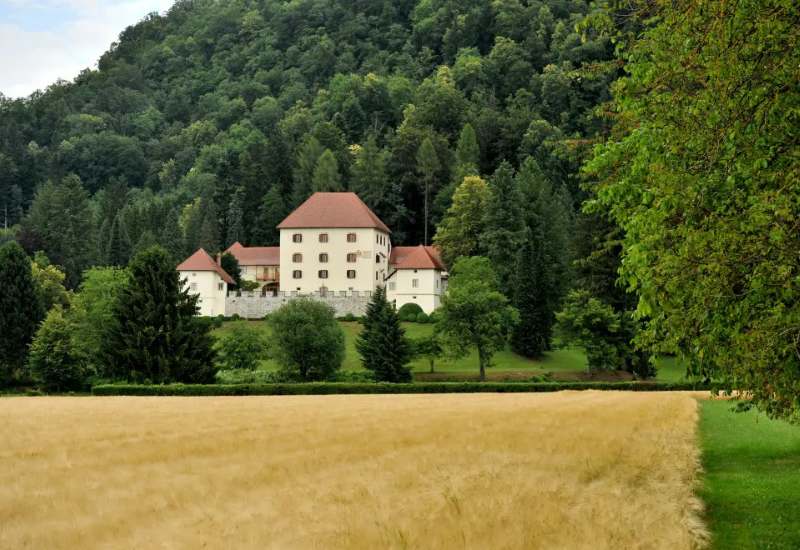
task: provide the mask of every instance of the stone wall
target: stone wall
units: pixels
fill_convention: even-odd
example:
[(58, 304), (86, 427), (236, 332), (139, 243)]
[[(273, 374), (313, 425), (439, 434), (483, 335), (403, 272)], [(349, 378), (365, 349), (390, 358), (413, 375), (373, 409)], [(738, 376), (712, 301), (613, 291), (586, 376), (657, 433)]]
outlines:
[[(271, 294), (263, 295), (259, 292), (244, 292), (240, 293), (230, 292), (227, 297), (225, 315), (230, 317), (236, 314), (247, 319), (260, 319), (269, 313), (278, 309), (289, 300), (297, 298), (298, 294), (295, 290), (290, 293), (280, 292), (275, 295)], [(371, 298), (371, 292), (345, 291), (335, 292), (329, 291), (323, 295), (316, 291), (313, 295), (302, 295), (302, 297), (329, 304), (334, 308), (336, 317), (343, 317), (350, 313), (356, 316), (361, 316), (365, 314), (367, 305)]]

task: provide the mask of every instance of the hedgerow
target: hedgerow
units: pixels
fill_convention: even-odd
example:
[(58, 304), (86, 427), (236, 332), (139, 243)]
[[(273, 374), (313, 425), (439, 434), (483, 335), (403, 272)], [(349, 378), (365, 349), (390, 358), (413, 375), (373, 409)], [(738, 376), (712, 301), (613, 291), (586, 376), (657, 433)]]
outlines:
[(628, 382), (567, 382), (525, 383), (503, 382), (463, 383), (433, 382), (431, 383), (311, 383), (289, 384), (227, 384), (192, 385), (180, 384), (158, 385), (100, 385), (92, 388), (93, 395), (100, 396), (126, 395), (131, 396), (224, 396), (247, 395), (320, 395), (343, 394), (406, 394), (449, 393), (537, 393), (573, 390), (652, 391), (674, 391), (707, 390), (708, 386), (690, 383)]

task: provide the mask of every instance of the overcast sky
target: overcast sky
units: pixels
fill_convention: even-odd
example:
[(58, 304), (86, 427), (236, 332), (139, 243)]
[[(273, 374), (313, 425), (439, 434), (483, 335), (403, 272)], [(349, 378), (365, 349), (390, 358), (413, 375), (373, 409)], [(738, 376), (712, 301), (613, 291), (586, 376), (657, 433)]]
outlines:
[(42, 89), (60, 78), (71, 80), (84, 68), (96, 68), (97, 61), (126, 27), (137, 22), (150, 12), (163, 12), (171, 6), (174, 0), (0, 0), (0, 93), (13, 98), (28, 95), (38, 89)]

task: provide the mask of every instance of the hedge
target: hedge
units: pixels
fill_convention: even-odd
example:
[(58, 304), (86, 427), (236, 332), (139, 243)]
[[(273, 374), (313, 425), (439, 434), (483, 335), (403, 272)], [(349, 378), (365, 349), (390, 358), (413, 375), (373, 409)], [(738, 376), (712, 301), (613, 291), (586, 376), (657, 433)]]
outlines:
[(533, 393), (572, 390), (662, 391), (709, 390), (708, 386), (689, 383), (625, 382), (580, 382), (512, 383), (499, 382), (467, 383), (428, 382), (396, 384), (384, 383), (307, 383), (285, 384), (233, 384), (185, 385), (181, 384), (163, 385), (99, 385), (92, 388), (92, 394), (98, 396), (225, 396), (248, 395), (319, 395), (342, 394), (414, 394), (437, 393), (509, 393), (528, 392)]

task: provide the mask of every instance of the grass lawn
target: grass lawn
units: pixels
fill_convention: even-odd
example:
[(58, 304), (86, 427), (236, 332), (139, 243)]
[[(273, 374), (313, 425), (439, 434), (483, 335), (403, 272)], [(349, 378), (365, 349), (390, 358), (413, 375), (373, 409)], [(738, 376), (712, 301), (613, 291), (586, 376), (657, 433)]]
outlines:
[[(521, 373), (525, 376), (542, 376), (552, 372), (557, 379), (577, 379), (585, 373), (588, 367), (585, 355), (579, 350), (566, 350), (548, 352), (541, 360), (532, 360), (522, 357), (507, 350), (496, 354), (493, 360), (495, 366), (486, 371), (488, 377), (501, 373)], [(466, 357), (454, 360), (444, 358), (436, 362), (435, 371), (444, 374), (462, 374), (477, 375), (478, 369), (477, 353), (473, 352)], [(356, 371), (363, 370), (355, 347), (355, 340), (362, 326), (355, 322), (342, 322), (346, 337), (346, 355), (343, 366), (344, 370)], [(683, 376), (683, 371), (674, 358), (664, 358), (659, 365), (658, 381), (679, 381)], [(414, 338), (433, 332), (434, 325), (430, 324), (403, 323), (408, 336)], [(414, 373), (420, 375), (429, 372), (429, 366), (424, 359), (419, 359), (411, 363)], [(269, 329), (264, 321), (240, 321), (268, 335)], [(225, 323), (221, 328), (214, 331), (216, 336), (224, 336), (230, 329), (231, 323)], [(607, 373), (608, 379), (628, 379), (627, 373)], [(269, 370), (277, 368), (273, 361), (265, 361), (261, 368)]]
[(700, 441), (703, 454), (704, 483), (706, 487), (700, 494), (707, 506), (706, 522), (714, 537), (712, 547), (719, 549), (780, 549), (795, 550), (800, 548), (800, 427), (779, 421), (771, 421), (753, 411), (741, 414), (731, 412), (731, 403), (715, 401), (702, 403), (700, 427)]

